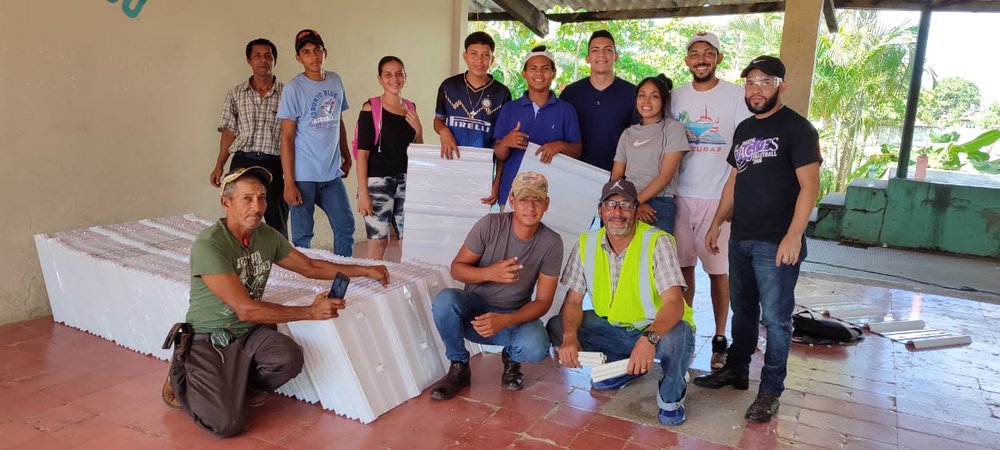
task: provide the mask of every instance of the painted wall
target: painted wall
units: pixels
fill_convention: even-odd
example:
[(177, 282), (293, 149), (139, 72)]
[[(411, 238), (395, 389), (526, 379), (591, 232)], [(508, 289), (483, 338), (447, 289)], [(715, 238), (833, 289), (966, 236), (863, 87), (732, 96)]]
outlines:
[[(207, 181), (219, 147), (216, 126), (225, 90), (250, 76), (243, 53), (247, 40), (266, 36), (278, 45), (277, 77), (283, 82), (302, 70), (293, 58), (293, 36), (300, 28), (314, 28), (322, 34), (329, 50), (327, 68), (343, 75), (352, 109), (344, 116), (352, 131), (362, 99), (381, 93), (375, 80), (377, 59), (388, 53), (404, 59), (410, 77), (404, 95), (417, 102), (428, 142), (437, 142), (431, 124), (436, 87), (458, 64), (460, 36), (464, 37), (466, 8), (461, 0), (339, 2), (312, 0), (281, 2), (250, 0), (200, 1), (190, 0), (79, 0), (59, 2), (6, 2), (0, 20), (0, 146), (4, 160), (0, 185), (0, 225), (0, 324), (49, 313), (47, 300), (32, 239), (34, 234), (190, 212), (209, 217), (219, 216), (218, 193)], [(316, 246), (329, 248), (332, 243), (328, 223), (318, 218)], [(357, 187), (353, 172), (347, 184)]]

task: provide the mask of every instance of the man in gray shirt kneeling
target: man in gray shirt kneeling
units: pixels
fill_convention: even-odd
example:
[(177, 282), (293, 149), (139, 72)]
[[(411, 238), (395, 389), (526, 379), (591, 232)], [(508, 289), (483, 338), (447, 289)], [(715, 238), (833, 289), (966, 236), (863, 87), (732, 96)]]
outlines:
[[(550, 340), (540, 319), (551, 307), (562, 262), (563, 248), (559, 234), (543, 224), (541, 220), (549, 205), (547, 179), (537, 172), (522, 172), (514, 179), (508, 203), (512, 211), (507, 213), (489, 214), (475, 224), (451, 265), (451, 277), (466, 284), (465, 289), (443, 289), (433, 300), (432, 308), (436, 327), (446, 348), (446, 355), (451, 362), (448, 373), (432, 387), (431, 398), (438, 400), (449, 399), (471, 384), (470, 355), (465, 346), (465, 338), (477, 343), (504, 346), (502, 356), (504, 367), (501, 382), (506, 390), (520, 390), (523, 385), (522, 362), (539, 362), (549, 355)], [(531, 296), (533, 289), (537, 293), (532, 301)]]

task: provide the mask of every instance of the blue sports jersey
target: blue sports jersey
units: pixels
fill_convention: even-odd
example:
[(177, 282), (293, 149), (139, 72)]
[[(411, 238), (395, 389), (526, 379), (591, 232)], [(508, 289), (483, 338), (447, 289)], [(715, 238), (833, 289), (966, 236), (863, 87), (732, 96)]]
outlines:
[(439, 89), (435, 113), (435, 117), (444, 120), (459, 146), (491, 148), (493, 144), (493, 130), (502, 105), (511, 99), (510, 91), (506, 86), (490, 77), (490, 81), (486, 85), (476, 88), (469, 86), (463, 73), (445, 79)]

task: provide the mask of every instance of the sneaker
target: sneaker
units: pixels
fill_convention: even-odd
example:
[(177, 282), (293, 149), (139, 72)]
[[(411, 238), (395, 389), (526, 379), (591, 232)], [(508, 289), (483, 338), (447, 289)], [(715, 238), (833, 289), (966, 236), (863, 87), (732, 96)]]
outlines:
[(248, 394), (247, 399), (247, 406), (256, 408), (264, 405), (266, 401), (267, 392), (263, 390), (255, 389)]
[(778, 397), (765, 392), (759, 392), (756, 398), (746, 411), (745, 417), (748, 421), (760, 423), (770, 421), (779, 408), (780, 403)]
[(717, 335), (713, 338), (712, 343), (711, 369), (713, 372), (722, 368), (725, 364), (727, 357), (726, 350), (727, 352), (728, 343), (726, 337), (722, 335)]
[(749, 387), (748, 375), (744, 374), (743, 375), (737, 374), (728, 368), (724, 367), (720, 370), (710, 374), (697, 377), (693, 380), (693, 384), (704, 388), (717, 389), (722, 387), (731, 385), (738, 390), (747, 390)]
[(162, 398), (164, 402), (169, 408), (174, 409), (181, 409), (181, 405), (175, 395), (170, 379), (169, 374), (162, 388)]
[(504, 348), (501, 354), (504, 368), (502, 375), (502, 385), (504, 389), (514, 391), (522, 389), (523, 385), (523, 374), (521, 371), (521, 364), (517, 362), (511, 361), (510, 356), (506, 348)]
[(437, 400), (445, 400), (453, 398), (459, 392), (464, 388), (471, 385), (471, 371), (468, 362), (460, 362), (452, 361), (447, 374), (440, 380), (432, 386), (431, 394), (431, 398)]
[(596, 390), (614, 390), (621, 389), (630, 382), (642, 376), (644, 374), (626, 374), (597, 382), (592, 382), (592, 388)]
[(684, 406), (680, 406), (677, 410), (669, 411), (663, 409), (659, 409), (658, 418), (659, 423), (670, 426), (675, 426), (680, 425), (685, 422), (686, 418), (685, 410)]

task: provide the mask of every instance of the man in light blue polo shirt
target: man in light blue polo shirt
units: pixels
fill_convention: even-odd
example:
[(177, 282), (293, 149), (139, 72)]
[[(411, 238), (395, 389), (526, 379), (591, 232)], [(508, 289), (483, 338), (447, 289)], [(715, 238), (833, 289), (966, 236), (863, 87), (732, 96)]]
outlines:
[(306, 29), (299, 32), (295, 38), (296, 59), (304, 66), (304, 72), (296, 76), (287, 83), (279, 104), (277, 116), (281, 120), (280, 157), (285, 179), (283, 196), (290, 207), (292, 243), (297, 247), (310, 248), (313, 232), (313, 217), (316, 204), (326, 213), (334, 232), (334, 253), (341, 256), (352, 256), (354, 241), (354, 218), (342, 177), (346, 177), (352, 165), (350, 153), (340, 151), (347, 146), (346, 130), (341, 115), (349, 107), (344, 87), (339, 74), (322, 69), (327, 52), (318, 32)]
[(569, 103), (558, 99), (551, 90), (551, 84), (556, 74), (554, 58), (543, 46), (535, 47), (525, 58), (522, 74), (529, 88), (519, 99), (506, 103), (501, 110), (494, 129), (494, 152), (498, 161), (503, 161), (503, 169), (497, 202), (503, 207), (510, 192), (512, 182), (517, 174), (528, 143), (532, 142), (541, 146), (537, 151), (543, 163), (549, 163), (558, 152), (578, 159), (582, 151), (580, 128), (575, 110)]

